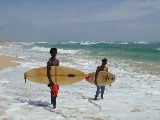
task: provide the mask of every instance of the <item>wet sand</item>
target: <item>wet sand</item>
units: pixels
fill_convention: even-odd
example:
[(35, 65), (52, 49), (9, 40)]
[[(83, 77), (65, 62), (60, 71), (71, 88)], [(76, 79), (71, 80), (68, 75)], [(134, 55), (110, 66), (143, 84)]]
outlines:
[(19, 65), (18, 61), (21, 61), (22, 59), (15, 57), (8, 56), (0, 55), (0, 69), (2, 69), (10, 67), (15, 67)]
[[(18, 61), (22, 60), (22, 59), (15, 57), (10, 56), (0, 55), (0, 69), (2, 69), (10, 67), (15, 67), (19, 65)], [(11, 44), (13, 43), (7, 40), (6, 41), (0, 40), (0, 47), (7, 46)]]
[[(22, 59), (17, 57), (8, 56), (2, 55), (0, 55), (0, 70), (11, 67), (15, 67), (21, 64), (18, 62), (23, 60)], [(2, 89), (2, 85), (0, 88), (0, 95), (1, 93), (0, 98), (0, 105), (1, 103), (0, 108), (0, 116), (4, 115), (8, 105), (9, 104), (5, 96), (5, 90)], [(13, 42), (6, 42), (0, 41), (0, 47), (3, 46), (1, 47), (6, 46), (7, 46), (11, 44)]]
[[(22, 60), (23, 59), (16, 57), (2, 55), (0, 55), (0, 70), (11, 67), (15, 67), (21, 64), (18, 62)], [(6, 95), (5, 90), (1, 88), (3, 87), (1, 85), (0, 90), (0, 95), (1, 93), (0, 98), (0, 105), (1, 103), (0, 108), (0, 118), (1, 120), (1, 116), (3, 120), (7, 120), (7, 118), (5, 118), (5, 112), (8, 108), (8, 105), (9, 103), (5, 95)], [(0, 46), (5, 46), (11, 44), (8, 42), (1, 42), (0, 40)]]

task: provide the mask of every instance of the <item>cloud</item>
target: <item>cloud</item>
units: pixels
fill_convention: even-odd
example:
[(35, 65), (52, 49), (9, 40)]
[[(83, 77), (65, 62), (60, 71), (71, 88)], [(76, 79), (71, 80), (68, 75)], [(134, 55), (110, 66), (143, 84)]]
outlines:
[(124, 21), (132, 21), (136, 20), (143, 19), (143, 16), (146, 20), (146, 17), (150, 17), (149, 15), (156, 13), (160, 18), (159, 12), (160, 8), (159, 5), (160, 7), (160, 1), (158, 0), (129, 0), (129, 1), (118, 4), (120, 5), (115, 6), (108, 10), (101, 12), (103, 13), (98, 13), (95, 18), (98, 20), (96, 21), (107, 21), (105, 22), (110, 21), (114, 22), (117, 21), (119, 22)]
[[(27, 36), (31, 36), (38, 39), (43, 38), (50, 36), (50, 39), (54, 32), (54, 37), (58, 39), (59, 38), (64, 39), (60, 35), (63, 34), (65, 38), (71, 39), (73, 35), (73, 38), (80, 38), (82, 37), (88, 39), (92, 36), (97, 39), (103, 36), (103, 40), (108, 37), (105, 31), (109, 32), (109, 37), (114, 39), (115, 33), (117, 36), (117, 38), (122, 39), (121, 36), (125, 36), (127, 32), (131, 34), (133, 38), (137, 31), (137, 35), (140, 30), (142, 34), (141, 36), (145, 36), (146, 34), (150, 32), (158, 37), (159, 36), (156, 31), (158, 30), (160, 31), (159, 25), (160, 21), (160, 0), (121, 0), (115, 3), (115, 1), (111, 0), (102, 1), (92, 0), (94, 1), (85, 0), (81, 2), (57, 2), (59, 3), (53, 2), (43, 2), (41, 1), (37, 3), (32, 1), (18, 2), (4, 2), (3, 0), (0, 0), (0, 20), (1, 31), (0, 36), (9, 36), (10, 33), (12, 37), (13, 36), (18, 38), (20, 33), (22, 38)], [(3, 31), (5, 27), (9, 31), (7, 32)], [(145, 30), (149, 28), (151, 30)], [(3, 6), (1, 3), (3, 1)], [(120, 35), (120, 33), (124, 35)]]
[(8, 9), (13, 11), (8, 11), (8, 12), (12, 18), (13, 19), (17, 19), (26, 21), (31, 22), (32, 25), (40, 24), (39, 25), (44, 23), (46, 24), (50, 24), (57, 23), (55, 24), (81, 23), (85, 23), (94, 22), (92, 23), (99, 22), (116, 22), (131, 21), (136, 20), (143, 19), (143, 17), (149, 17), (150, 14), (155, 13), (158, 15), (158, 10), (160, 10), (159, 5), (160, 5), (160, 1), (158, 0), (127, 0), (127, 1), (119, 3), (114, 6), (110, 7), (106, 3), (101, 9), (101, 4), (96, 5), (94, 4), (89, 5), (89, 9), (85, 4), (82, 8), (82, 6), (73, 7), (75, 6), (73, 5), (69, 8), (65, 6), (64, 7), (63, 9), (59, 9), (63, 7), (58, 7), (53, 6), (55, 7), (50, 6), (38, 7), (34, 8), (33, 6), (29, 5), (27, 7), (23, 8), (24, 5), (25, 7), (27, 3), (26, 3), (21, 7), (20, 8), (15, 6)]

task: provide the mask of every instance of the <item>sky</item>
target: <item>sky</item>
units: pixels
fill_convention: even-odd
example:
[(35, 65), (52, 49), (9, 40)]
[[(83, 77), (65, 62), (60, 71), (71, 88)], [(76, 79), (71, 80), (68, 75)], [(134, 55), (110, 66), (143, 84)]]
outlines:
[(150, 41), (160, 41), (160, 0), (0, 0), (0, 40), (26, 41)]

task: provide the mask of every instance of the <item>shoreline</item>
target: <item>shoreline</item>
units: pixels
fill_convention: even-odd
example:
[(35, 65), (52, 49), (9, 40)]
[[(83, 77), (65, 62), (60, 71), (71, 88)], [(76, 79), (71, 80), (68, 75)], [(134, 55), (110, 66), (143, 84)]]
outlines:
[[(22, 59), (17, 57), (8, 56), (2, 55), (0, 55), (0, 70), (1, 70), (12, 67), (13, 68), (18, 66), (21, 64), (18, 62), (22, 61)], [(11, 103), (7, 102), (10, 100), (4, 95), (7, 95), (6, 91), (4, 90), (2, 86), (0, 88), (0, 95), (1, 93), (0, 100), (0, 105), (1, 103), (0, 108), (0, 119), (5, 119), (3, 120), (8, 119), (6, 116), (6, 110), (8, 110), (8, 105)]]
[(20, 63), (17, 63), (23, 59), (16, 57), (9, 56), (1, 55), (0, 56), (0, 62), (1, 60), (0, 65), (0, 70), (3, 69), (10, 67), (16, 67), (20, 65)]

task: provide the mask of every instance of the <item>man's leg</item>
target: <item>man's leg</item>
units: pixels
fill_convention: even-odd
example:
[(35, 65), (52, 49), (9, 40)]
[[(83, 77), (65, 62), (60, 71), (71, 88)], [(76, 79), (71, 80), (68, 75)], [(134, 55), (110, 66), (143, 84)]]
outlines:
[(101, 86), (101, 99), (103, 99), (103, 95), (105, 90), (105, 86)]
[(56, 107), (56, 100), (57, 96), (53, 96), (53, 109), (57, 108)]
[(100, 92), (100, 89), (101, 87), (97, 85), (97, 89), (96, 94), (94, 100), (97, 100), (97, 98)]
[(51, 93), (51, 104), (53, 104), (53, 97)]

